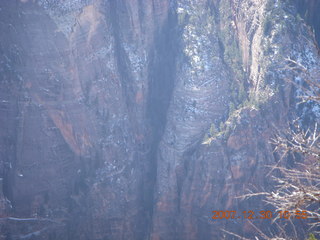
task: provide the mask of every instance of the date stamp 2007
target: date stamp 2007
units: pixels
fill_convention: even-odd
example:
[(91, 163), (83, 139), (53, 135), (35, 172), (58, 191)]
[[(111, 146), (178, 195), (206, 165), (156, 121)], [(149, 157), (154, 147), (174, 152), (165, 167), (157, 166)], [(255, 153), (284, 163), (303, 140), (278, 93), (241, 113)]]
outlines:
[(257, 219), (270, 219), (270, 220), (275, 218), (286, 219), (294, 218), (297, 219), (307, 219), (308, 217), (307, 211), (302, 211), (296, 210), (295, 212), (283, 211), (279, 211), (274, 213), (271, 211), (253, 211), (249, 210), (251, 211), (241, 211), (243, 212), (235, 211), (212, 211), (212, 215), (213, 214), (211, 218), (215, 220), (218, 219), (248, 219), (252, 220)]

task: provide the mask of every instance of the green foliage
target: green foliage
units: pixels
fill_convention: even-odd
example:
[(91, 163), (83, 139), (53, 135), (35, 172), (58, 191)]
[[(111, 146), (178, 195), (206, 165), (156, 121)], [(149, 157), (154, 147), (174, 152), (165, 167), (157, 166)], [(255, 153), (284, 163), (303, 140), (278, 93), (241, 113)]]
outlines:
[(186, 12), (182, 12), (184, 13), (179, 13), (178, 16), (178, 23), (179, 25), (184, 24), (185, 20), (186, 20), (187, 14)]
[[(231, 65), (236, 77), (240, 79), (242, 79), (243, 75), (242, 71), (242, 61), (241, 52), (239, 48), (238, 43), (234, 37), (230, 38), (230, 34), (229, 32), (225, 32), (222, 36), (222, 41), (224, 45), (224, 60), (227, 64)], [(225, 36), (227, 35), (228, 37)]]
[(218, 130), (214, 123), (212, 123), (209, 130), (209, 131), (210, 132), (205, 134), (203, 139), (202, 144), (206, 144), (210, 145), (212, 141), (223, 134), (224, 133), (220, 130)]
[(252, 96), (248, 102), (247, 100), (247, 107), (253, 108), (258, 110), (260, 106), (261, 103), (257, 97), (258, 96), (253, 96), (253, 98)]
[(301, 13), (297, 13), (296, 18), (298, 21), (302, 22), (303, 20), (303, 19), (300, 14)]
[(222, 122), (220, 122), (219, 130), (222, 131), (224, 130), (225, 126), (226, 125)]
[(306, 240), (317, 240), (317, 238), (313, 235), (315, 234), (310, 233), (309, 236), (310, 237)]
[(239, 83), (237, 82), (239, 81), (233, 81), (230, 86), (231, 94), (232, 99), (230, 104), (229, 105), (229, 114), (233, 112), (240, 107), (238, 106), (240, 105), (247, 99), (247, 93), (244, 86), (243, 82)]
[(232, 12), (228, 3), (228, 1), (222, 1), (220, 5), (220, 9), (219, 10), (221, 19), (220, 20), (221, 24), (220, 25), (220, 31), (218, 31), (218, 36), (222, 45), (224, 49), (224, 53), (223, 57), (225, 62), (230, 66), (234, 74), (235, 78), (241, 81), (244, 79), (244, 75), (242, 61), (242, 54), (239, 46), (238, 37), (234, 30), (234, 26), (230, 20), (233, 19)]
[(231, 95), (232, 99), (238, 99), (238, 90), (237, 83), (234, 81), (232, 81), (230, 87)]
[(235, 111), (235, 106), (233, 102), (230, 102), (229, 107), (229, 113), (231, 113)]
[(214, 136), (217, 132), (218, 134), (218, 130), (216, 128), (214, 123), (212, 123), (210, 127), (210, 130), (209, 131), (211, 136)]
[(206, 133), (203, 138), (203, 142), (202, 140), (203, 144), (205, 144), (209, 143), (210, 145), (211, 141), (209, 140), (210, 138), (208, 134), (208, 133)]
[(247, 93), (243, 84), (240, 84), (239, 89), (238, 98), (239, 102), (241, 102), (245, 101), (245, 100), (247, 97)]

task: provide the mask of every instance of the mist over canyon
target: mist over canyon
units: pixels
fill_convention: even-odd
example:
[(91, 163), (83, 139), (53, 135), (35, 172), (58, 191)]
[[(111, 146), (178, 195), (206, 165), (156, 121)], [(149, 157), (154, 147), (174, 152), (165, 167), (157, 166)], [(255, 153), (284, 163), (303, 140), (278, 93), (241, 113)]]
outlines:
[[(276, 164), (280, 158), (270, 140), (277, 132), (286, 131), (297, 117), (305, 128), (320, 120), (320, 105), (309, 103), (299, 104), (301, 92), (298, 86), (303, 86), (306, 80), (319, 82), (320, 70), (319, 52), (320, 2), (316, 0), (0, 0), (0, 239), (71, 240), (175, 240), (238, 239), (231, 235), (226, 235), (221, 228), (254, 240), (258, 230), (245, 218), (212, 220), (212, 211), (234, 210), (240, 212), (247, 211), (274, 210), (259, 197), (242, 200), (238, 197), (248, 192), (272, 191), (274, 186), (268, 166)], [(253, 223), (265, 232), (274, 232), (274, 225), (270, 221), (255, 219)], [(307, 221), (298, 221), (299, 235), (303, 240), (308, 232)], [(293, 71), (289, 61), (302, 65), (306, 71)], [(294, 163), (289, 157), (283, 164), (293, 167)]]

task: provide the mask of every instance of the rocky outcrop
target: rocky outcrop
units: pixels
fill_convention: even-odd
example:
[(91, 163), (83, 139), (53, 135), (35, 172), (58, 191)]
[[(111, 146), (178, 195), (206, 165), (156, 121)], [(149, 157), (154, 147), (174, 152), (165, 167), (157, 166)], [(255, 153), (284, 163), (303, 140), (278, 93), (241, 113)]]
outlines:
[[(241, 201), (237, 198), (248, 189), (260, 191), (272, 189), (268, 176), (271, 172), (266, 166), (278, 161), (269, 140), (274, 131), (287, 128), (290, 120), (298, 116), (310, 119), (319, 115), (317, 106), (307, 104), (296, 107), (298, 92), (297, 87), (305, 78), (317, 79), (319, 68), (319, 55), (312, 31), (299, 16), (295, 3), (272, 0), (258, 1), (191, 1), (187, 0), (165, 1), (161, 0), (139, 1), (74, 0), (62, 1), (5, 0), (0, 2), (0, 31), (7, 34), (0, 36), (1, 65), (0, 118), (2, 129), (0, 133), (0, 218), (1, 239), (219, 239), (223, 236), (220, 227), (231, 228), (240, 235), (252, 236), (255, 230), (244, 219), (215, 221), (211, 219), (213, 210), (260, 210), (265, 207), (261, 201)], [(293, 71), (292, 63), (304, 65), (305, 72)], [(256, 221), (257, 226), (272, 228), (270, 224)]]
[[(227, 226), (231, 229), (236, 229), (248, 236), (252, 236), (254, 229), (244, 221), (228, 222), (213, 222), (209, 214), (213, 210), (256, 210), (266, 208), (259, 202), (241, 201), (234, 197), (243, 195), (248, 189), (261, 191), (270, 190), (272, 185), (267, 177), (270, 173), (266, 165), (272, 165), (277, 160), (273, 154), (273, 148), (269, 141), (275, 129), (286, 129), (288, 121), (297, 114), (295, 107), (294, 89), (288, 80), (296, 81), (300, 76), (287, 67), (288, 59), (293, 59), (305, 66), (311, 72), (319, 68), (318, 56), (312, 35), (303, 23), (297, 19), (295, 8), (282, 2), (272, 1), (224, 1), (211, 3), (204, 1), (196, 5), (187, 1), (178, 1), (177, 12), (182, 34), (181, 47), (175, 88), (168, 113), (166, 129), (159, 146), (155, 207), (152, 239), (210, 239), (214, 236), (218, 238), (217, 226)], [(302, 40), (305, 35), (311, 41), (307, 44)], [(206, 129), (208, 131), (204, 141), (202, 139)], [(261, 222), (263, 228), (270, 227)], [(202, 141), (208, 144), (201, 146)]]
[[(61, 231), (55, 233), (57, 238), (102, 239), (107, 236), (116, 239), (140, 239), (146, 234), (145, 229), (148, 220), (144, 194), (147, 185), (144, 173), (149, 170), (148, 151), (150, 147), (149, 127), (146, 118), (148, 87), (148, 63), (155, 35), (154, 24), (161, 28), (167, 18), (168, 3), (155, 1), (140, 5), (138, 2), (70, 1), (62, 4), (58, 1), (40, 1), (36, 3), (29, 1), (16, 2), (2, 1), (1, 6), (2, 30), (8, 34), (2, 38), (3, 82), (1, 95), (3, 108), (2, 121), (7, 130), (3, 132), (3, 174), (6, 180), (5, 193), (12, 203), (14, 216), (59, 219), (65, 224)], [(52, 229), (41, 234), (56, 232), (54, 225)], [(22, 232), (17, 236), (23, 236), (30, 233)]]

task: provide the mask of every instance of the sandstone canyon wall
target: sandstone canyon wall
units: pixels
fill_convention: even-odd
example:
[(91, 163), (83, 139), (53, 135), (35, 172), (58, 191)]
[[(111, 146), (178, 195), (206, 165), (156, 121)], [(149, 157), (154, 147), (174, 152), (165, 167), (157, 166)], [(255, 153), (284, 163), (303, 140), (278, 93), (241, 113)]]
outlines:
[[(266, 0), (46, 0), (1, 0), (0, 5), (0, 182), (0, 239), (77, 239), (82, 240), (159, 239), (222, 239), (220, 228), (231, 228), (240, 235), (253, 236), (255, 230), (244, 220), (212, 221), (212, 210), (251, 210), (265, 207), (261, 201), (241, 201), (236, 198), (248, 190), (263, 191), (272, 189), (266, 166), (277, 162), (278, 158), (269, 140), (276, 130), (286, 129), (293, 118), (300, 117), (306, 121), (319, 117), (319, 108), (311, 104), (297, 105), (299, 92), (292, 82), (302, 85), (305, 78), (317, 80), (320, 71), (319, 53), (313, 28), (317, 30), (319, 5), (313, 1), (304, 1), (304, 9), (310, 9), (307, 21), (301, 18), (297, 9), (301, 9), (295, 1)], [(288, 67), (288, 59), (304, 65), (306, 72), (294, 71)], [(255, 223), (271, 229), (271, 223)]]

